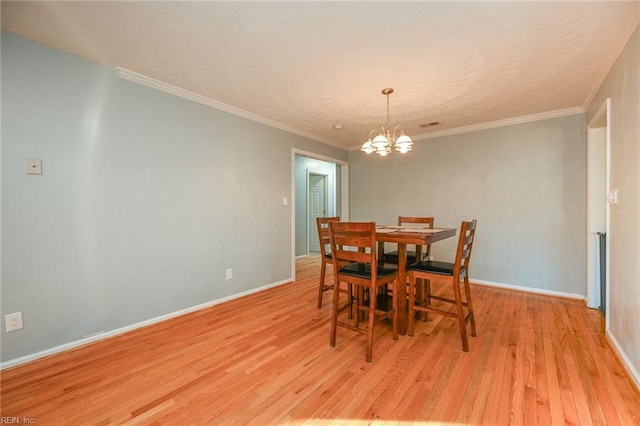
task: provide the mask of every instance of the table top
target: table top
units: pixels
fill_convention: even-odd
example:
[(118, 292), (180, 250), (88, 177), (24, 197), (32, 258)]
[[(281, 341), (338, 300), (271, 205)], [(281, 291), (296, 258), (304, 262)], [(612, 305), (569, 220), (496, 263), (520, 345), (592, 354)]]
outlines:
[(433, 228), (410, 226), (386, 225), (378, 225), (376, 228), (376, 240), (386, 242), (402, 243), (424, 245), (452, 237), (456, 235), (456, 228)]

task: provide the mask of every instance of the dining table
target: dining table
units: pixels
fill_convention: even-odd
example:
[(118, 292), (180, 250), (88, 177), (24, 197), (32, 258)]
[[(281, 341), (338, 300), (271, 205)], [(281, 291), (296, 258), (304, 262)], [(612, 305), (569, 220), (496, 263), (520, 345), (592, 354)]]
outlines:
[(381, 225), (376, 225), (376, 240), (380, 248), (385, 243), (393, 243), (397, 244), (398, 250), (398, 306), (398, 330), (400, 334), (406, 334), (407, 318), (407, 274), (406, 270), (407, 266), (407, 244), (422, 246), (431, 244), (452, 237), (456, 236), (456, 228), (432, 228), (411, 226)]

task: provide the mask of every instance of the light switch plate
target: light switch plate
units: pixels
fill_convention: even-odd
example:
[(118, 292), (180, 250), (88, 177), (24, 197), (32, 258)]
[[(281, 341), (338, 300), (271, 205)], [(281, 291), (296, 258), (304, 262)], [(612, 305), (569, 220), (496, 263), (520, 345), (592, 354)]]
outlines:
[(37, 175), (41, 175), (42, 173), (42, 160), (38, 159), (27, 159), (26, 164), (26, 173), (28, 174)]
[(22, 329), (23, 325), (22, 312), (17, 312), (5, 315), (5, 326), (6, 332), (10, 332)]

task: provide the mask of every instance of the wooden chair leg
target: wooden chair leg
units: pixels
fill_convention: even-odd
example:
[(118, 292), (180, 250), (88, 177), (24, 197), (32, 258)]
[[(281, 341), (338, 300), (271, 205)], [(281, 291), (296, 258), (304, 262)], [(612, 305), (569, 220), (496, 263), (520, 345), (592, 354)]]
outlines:
[(367, 343), (366, 362), (371, 362), (372, 356), (373, 333), (375, 320), (376, 298), (377, 300), (375, 289), (370, 288), (369, 295), (369, 311), (368, 320), (367, 339)]
[(399, 317), (398, 302), (398, 289), (399, 281), (400, 280), (396, 279), (393, 284), (392, 308), (393, 309), (392, 320), (392, 332), (394, 340), (398, 340), (398, 321)]
[[(425, 299), (424, 294), (424, 279), (418, 278), (414, 287), (415, 295), (415, 301), (419, 306), (423, 303)], [(421, 311), (416, 311), (415, 315), (416, 319), (421, 319), (426, 314)]]
[[(415, 295), (416, 279), (414, 273), (410, 271), (409, 276), (409, 289), (408, 312), (408, 321), (407, 334), (410, 336), (414, 336), (415, 308)], [(426, 313), (423, 314), (426, 315)]]
[(456, 308), (458, 320), (462, 341), (463, 351), (468, 352), (469, 350), (468, 340), (466, 330), (466, 325), (465, 321), (460, 289), (460, 281), (456, 282), (453, 280), (454, 291)]
[(360, 308), (364, 302), (364, 290), (361, 286), (356, 286), (355, 309), (355, 326), (358, 327), (361, 320), (364, 320), (364, 314)]
[[(431, 304), (431, 281), (428, 279), (423, 279), (423, 295), (425, 304), (428, 308)], [(428, 320), (428, 316), (427, 311), (424, 311), (422, 320), (425, 322)]]
[(471, 326), (471, 335), (476, 337), (476, 330), (474, 313), (472, 304), (471, 295), (468, 276), (465, 276), (464, 281), (464, 285), (467, 304), (469, 315), (469, 319)]
[(324, 285), (325, 280), (326, 270), (326, 264), (324, 261), (322, 262), (319, 289), (317, 305), (317, 309), (322, 307), (322, 303), (323, 295), (325, 288), (325, 283)]
[(335, 346), (336, 342), (337, 322), (339, 303), (340, 285), (339, 281), (334, 284), (334, 289), (332, 309), (331, 324), (330, 342), (330, 346)]

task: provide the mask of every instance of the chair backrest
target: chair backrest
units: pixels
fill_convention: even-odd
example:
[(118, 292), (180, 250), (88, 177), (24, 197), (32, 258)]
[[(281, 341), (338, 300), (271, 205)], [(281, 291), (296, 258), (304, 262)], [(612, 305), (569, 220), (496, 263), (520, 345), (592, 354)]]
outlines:
[(335, 270), (337, 271), (339, 264), (355, 263), (367, 264), (371, 264), (371, 270), (375, 271), (377, 267), (376, 252), (376, 226), (375, 222), (339, 222), (333, 221), (329, 223), (330, 242)]
[(477, 220), (463, 221), (461, 224), (459, 240), (456, 255), (456, 259), (454, 268), (456, 268), (458, 273), (463, 266), (467, 274), (475, 235)]
[(329, 232), (329, 227), (328, 225), (330, 221), (340, 221), (340, 216), (333, 217), (317, 217), (317, 228), (318, 234), (321, 253), (322, 258), (328, 253), (331, 252), (327, 250), (330, 243)]
[(434, 217), (418, 217), (398, 216), (398, 224), (399, 226), (410, 223), (413, 224), (426, 224), (428, 228), (434, 228)]
[[(419, 224), (423, 226), (427, 225), (426, 227), (433, 229), (434, 227), (434, 217), (416, 217), (402, 216), (398, 216), (398, 226), (409, 224)], [(430, 255), (431, 251), (431, 246), (430, 244), (425, 247), (425, 252), (421, 254), (422, 250), (420, 246), (416, 246), (415, 248), (418, 258), (421, 258), (422, 255), (426, 256)]]

